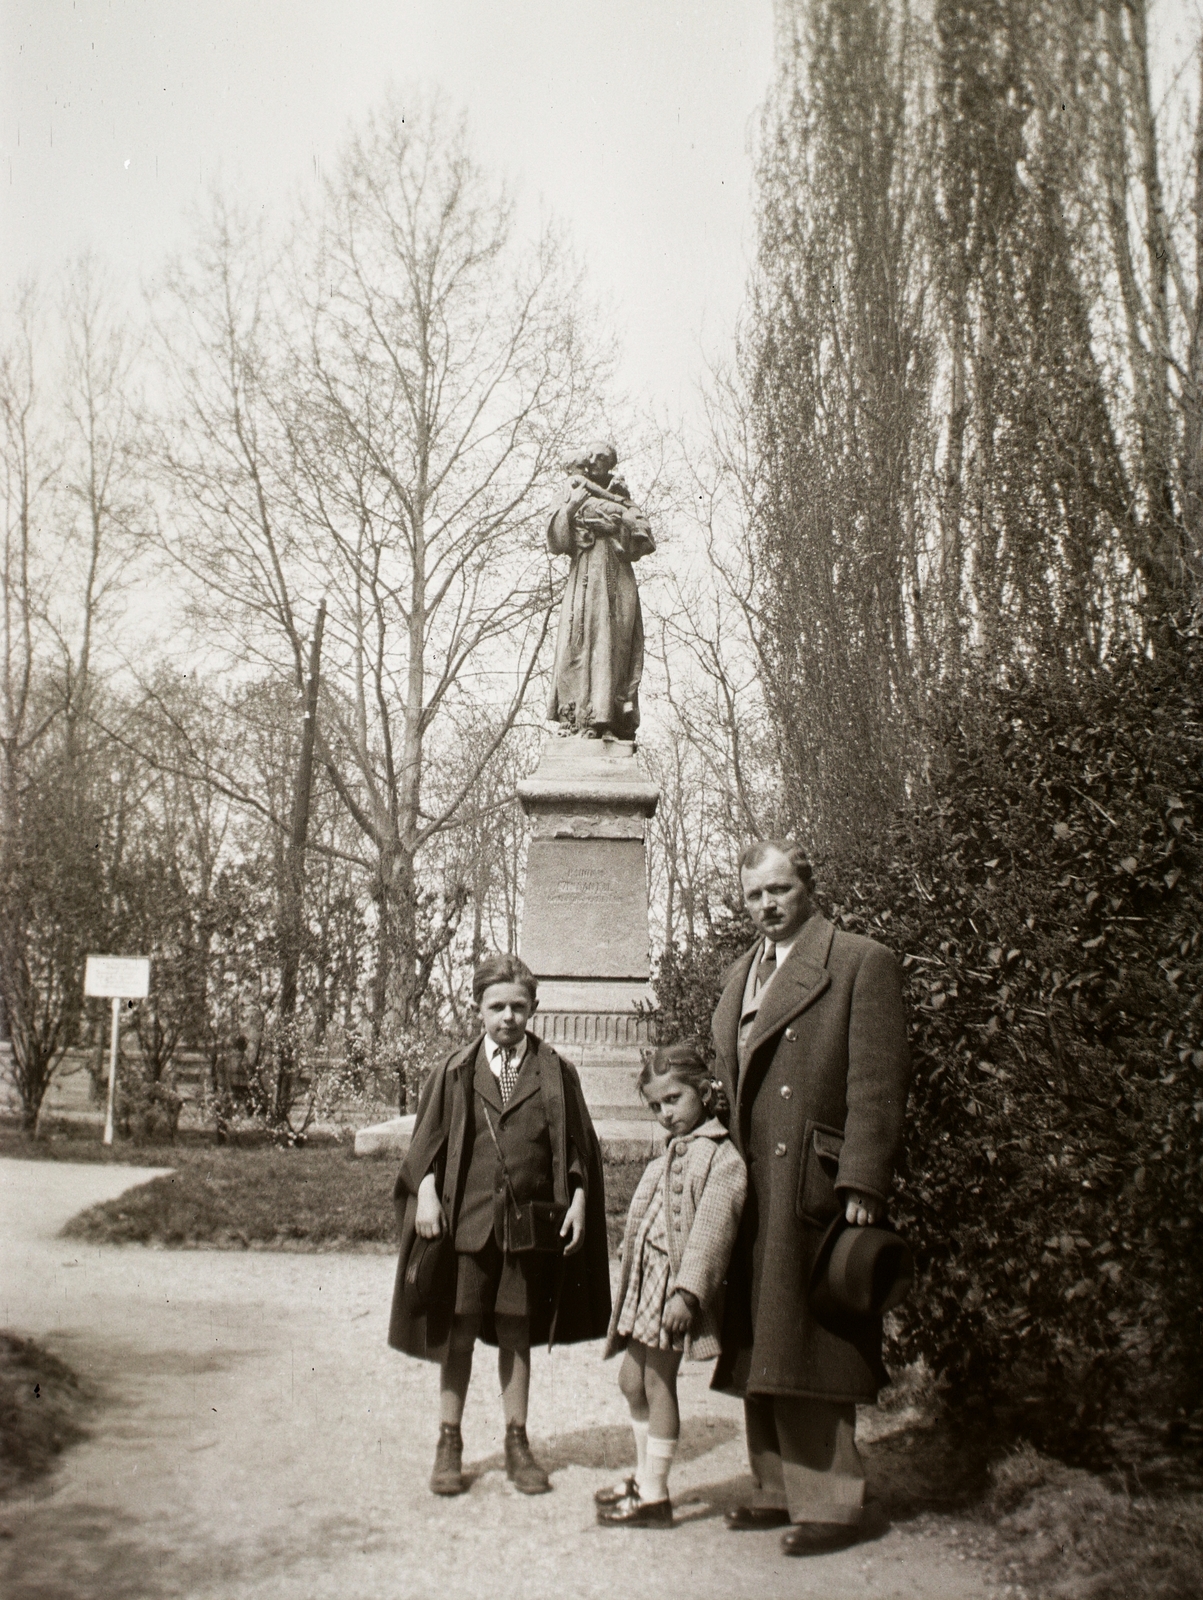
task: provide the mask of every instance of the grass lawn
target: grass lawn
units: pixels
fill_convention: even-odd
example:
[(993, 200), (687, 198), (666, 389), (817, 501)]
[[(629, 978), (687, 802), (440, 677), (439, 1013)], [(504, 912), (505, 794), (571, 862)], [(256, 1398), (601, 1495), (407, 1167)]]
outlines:
[[(96, 1243), (136, 1243), (173, 1247), (393, 1250), (398, 1238), (391, 1193), (397, 1164), (394, 1158), (356, 1158), (348, 1146), (321, 1146), (290, 1150), (267, 1146), (244, 1148), (212, 1145), (134, 1146), (124, 1142), (106, 1148), (97, 1137), (36, 1139), (4, 1129), (0, 1133), (0, 1156), (172, 1167), (173, 1172), (81, 1213), (66, 1226), (65, 1235)], [(620, 1239), (625, 1212), (645, 1163), (625, 1162), (606, 1166), (608, 1230), (612, 1250)]]
[(69, 1368), (34, 1342), (0, 1330), (0, 1499), (8, 1496), (48, 1470), (62, 1449), (85, 1435), (83, 1421), (90, 1399)]

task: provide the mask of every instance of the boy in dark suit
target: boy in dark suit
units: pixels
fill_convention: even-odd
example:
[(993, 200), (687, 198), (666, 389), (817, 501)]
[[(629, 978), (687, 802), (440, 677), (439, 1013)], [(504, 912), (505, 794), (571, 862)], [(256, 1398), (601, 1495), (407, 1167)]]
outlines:
[[(570, 1342), (603, 1336), (609, 1321), (610, 1299), (600, 1150), (575, 1069), (526, 1028), (537, 1006), (535, 978), (515, 955), (483, 958), (474, 972), (473, 993), (485, 1031), (433, 1072), (423, 1089), (412, 1144), (397, 1179), (395, 1198), (402, 1213), (402, 1244), (389, 1338), (392, 1346), (440, 1365), (440, 1435), (431, 1485), (433, 1493), (450, 1495), (463, 1492), (461, 1422), (477, 1338), (496, 1344), (506, 1430), (506, 1474), (523, 1493), (543, 1493), (551, 1487), (546, 1473), (532, 1455), (526, 1435), (531, 1341)], [(414, 1238), (438, 1238), (446, 1229), (454, 1242), (455, 1267), (437, 1304), (420, 1315), (408, 1311), (401, 1290)], [(507, 1175), (513, 1204), (552, 1200), (563, 1206), (562, 1251), (506, 1252), (502, 1227)]]

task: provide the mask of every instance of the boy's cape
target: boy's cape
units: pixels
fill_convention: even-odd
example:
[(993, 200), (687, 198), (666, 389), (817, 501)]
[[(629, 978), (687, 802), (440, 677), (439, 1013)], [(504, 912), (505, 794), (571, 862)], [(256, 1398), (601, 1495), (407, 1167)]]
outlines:
[[(584, 1163), (587, 1195), (585, 1237), (582, 1250), (557, 1262), (552, 1300), (532, 1312), (530, 1342), (569, 1343), (604, 1337), (611, 1310), (603, 1171), (600, 1147), (575, 1068), (538, 1037), (528, 1034), (528, 1046), (538, 1050), (542, 1098), (550, 1135), (554, 1194), (565, 1206), (568, 1202), (569, 1151), (575, 1147)], [(459, 1163), (467, 1158), (467, 1105), (471, 1098), (470, 1083), (482, 1036), (456, 1051), (432, 1073), (422, 1091), (412, 1141), (393, 1190), (402, 1235), (388, 1343), (411, 1354), (438, 1361), (444, 1356), (454, 1309), (454, 1291), (424, 1314), (416, 1315), (405, 1307), (403, 1289), (406, 1265), (415, 1240), (416, 1192), (424, 1176), (433, 1169), (442, 1195), (450, 1150), (454, 1164), (451, 1191), (459, 1197)], [(495, 1343), (487, 1323), (481, 1337)], [(453, 1233), (457, 1219), (448, 1218)]]

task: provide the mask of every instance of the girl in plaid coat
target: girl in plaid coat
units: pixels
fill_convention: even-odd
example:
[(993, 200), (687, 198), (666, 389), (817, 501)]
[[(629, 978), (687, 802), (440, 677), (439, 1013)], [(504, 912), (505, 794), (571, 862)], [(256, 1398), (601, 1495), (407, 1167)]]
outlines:
[(668, 1134), (665, 1152), (649, 1164), (632, 1199), (623, 1243), (621, 1279), (610, 1321), (604, 1356), (625, 1350), (618, 1381), (630, 1407), (637, 1454), (637, 1471), (620, 1485), (597, 1491), (598, 1521), (607, 1526), (671, 1527), (673, 1514), (666, 1484), (681, 1427), (675, 1382), (682, 1355), (705, 1361), (718, 1355), (722, 1289), (746, 1194), (746, 1169), (719, 1117), (721, 1090), (696, 1045), (688, 1042), (658, 1049), (640, 1074), (639, 1090)]

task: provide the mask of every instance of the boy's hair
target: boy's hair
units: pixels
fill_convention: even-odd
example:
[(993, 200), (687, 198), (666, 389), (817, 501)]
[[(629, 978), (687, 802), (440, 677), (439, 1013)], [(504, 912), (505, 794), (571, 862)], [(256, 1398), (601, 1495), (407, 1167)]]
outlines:
[(657, 1048), (644, 1062), (638, 1081), (639, 1096), (646, 1100), (646, 1091), (653, 1078), (670, 1075), (695, 1089), (707, 1110), (727, 1122), (730, 1110), (725, 1092), (715, 1077), (697, 1040), (687, 1040)]
[(476, 964), (473, 975), (472, 992), (474, 1004), (479, 1005), (485, 990), (496, 984), (519, 984), (527, 988), (532, 1003), (537, 999), (537, 982), (529, 967), (517, 955), (497, 953), (484, 956)]

